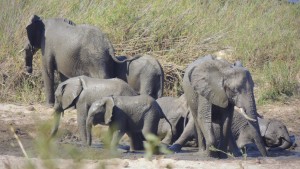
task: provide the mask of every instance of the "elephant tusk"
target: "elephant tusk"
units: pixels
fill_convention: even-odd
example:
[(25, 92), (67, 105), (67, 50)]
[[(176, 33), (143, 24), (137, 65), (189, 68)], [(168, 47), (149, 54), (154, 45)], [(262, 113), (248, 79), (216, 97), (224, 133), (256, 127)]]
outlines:
[(248, 116), (245, 112), (243, 108), (234, 107), (235, 110), (242, 115), (248, 120), (251, 121), (256, 122), (256, 120)]
[(24, 48), (22, 49), (17, 53), (20, 53), (24, 51), (26, 49)]

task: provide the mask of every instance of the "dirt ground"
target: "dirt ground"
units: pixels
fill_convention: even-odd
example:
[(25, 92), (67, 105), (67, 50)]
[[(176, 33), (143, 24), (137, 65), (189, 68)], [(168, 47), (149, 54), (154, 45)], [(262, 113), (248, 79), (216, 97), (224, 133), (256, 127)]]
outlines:
[[(52, 109), (41, 105), (28, 105), (8, 104), (0, 103), (0, 168), (24, 168), (29, 167), (29, 162), (37, 168), (97, 168), (101, 167), (108, 168), (186, 168), (190, 169), (197, 168), (293, 168), (299, 168), (300, 164), (300, 150), (299, 146), (293, 149), (280, 152), (269, 152), (270, 157), (265, 158), (260, 157), (259, 153), (254, 151), (246, 157), (230, 158), (224, 160), (214, 159), (203, 159), (196, 155), (197, 148), (191, 147), (185, 147), (181, 153), (165, 155), (158, 155), (153, 157), (152, 160), (147, 160), (143, 152), (129, 153), (119, 150), (118, 153), (112, 152), (105, 149), (103, 143), (96, 139), (91, 149), (82, 145), (78, 140), (78, 133), (76, 121), (76, 110), (66, 111), (59, 128), (59, 135), (53, 143), (48, 145), (55, 149), (55, 153), (50, 149), (43, 149), (44, 144), (42, 135), (46, 136), (50, 135), (41, 126), (51, 121), (52, 117)], [(266, 118), (275, 118), (280, 120), (286, 124), (291, 136), (294, 136), (296, 144), (300, 145), (300, 110), (298, 107), (300, 103), (300, 99), (295, 99), (282, 103), (275, 103), (258, 107), (258, 112)], [(29, 160), (25, 158), (20, 147), (11, 130), (11, 126), (15, 129), (15, 133), (20, 139), (29, 158)], [(101, 130), (105, 130), (105, 127), (97, 126), (98, 130), (94, 131), (94, 135), (101, 135)], [(125, 138), (121, 144), (128, 144)], [(74, 156), (77, 152), (81, 156)], [(50, 156), (44, 154), (55, 154)]]

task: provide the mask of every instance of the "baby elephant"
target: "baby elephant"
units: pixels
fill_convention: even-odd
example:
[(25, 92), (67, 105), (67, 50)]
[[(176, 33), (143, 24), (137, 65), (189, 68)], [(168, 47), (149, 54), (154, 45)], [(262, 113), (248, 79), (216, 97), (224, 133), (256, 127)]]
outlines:
[[(267, 147), (271, 149), (268, 150), (282, 150), (290, 148), (292, 146), (292, 142), (290, 138), (289, 133), (286, 127), (283, 123), (278, 120), (274, 119), (258, 118), (258, 121), (260, 128), (261, 135), (265, 143), (266, 148)], [(249, 128), (251, 128), (250, 127), (245, 119), (240, 114), (236, 113), (234, 113), (232, 125), (232, 130), (234, 139), (236, 140), (237, 148), (241, 148), (248, 144), (255, 142), (255, 141)], [(235, 145), (233, 145), (233, 148), (235, 148)], [(232, 144), (231, 142), (230, 145)]]
[(150, 133), (157, 135), (158, 125), (160, 118), (166, 118), (161, 109), (155, 100), (151, 97), (147, 95), (140, 95), (138, 96), (122, 96), (104, 97), (101, 99), (94, 102), (91, 106), (89, 110), (87, 119), (86, 123), (87, 137), (88, 144), (91, 145), (92, 141), (91, 132), (92, 125), (100, 124), (105, 125), (109, 125), (109, 132), (114, 134), (111, 142), (111, 146), (114, 147), (116, 146), (121, 138), (125, 133), (129, 136), (130, 140), (130, 151), (139, 150), (143, 150), (143, 137)]

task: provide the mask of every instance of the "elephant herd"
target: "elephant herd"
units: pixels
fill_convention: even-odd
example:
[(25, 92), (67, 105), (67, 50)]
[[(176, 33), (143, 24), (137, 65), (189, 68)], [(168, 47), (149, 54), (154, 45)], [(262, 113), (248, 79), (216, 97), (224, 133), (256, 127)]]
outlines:
[[(143, 143), (145, 136), (150, 133), (157, 135), (162, 139), (161, 143), (169, 146), (169, 149), (178, 153), (188, 140), (196, 139), (199, 150), (199, 156), (225, 158), (227, 154), (219, 152), (232, 152), (236, 155), (240, 155), (241, 150), (247, 143), (255, 143), (262, 156), (268, 156), (267, 147), (274, 149), (288, 149), (292, 144), (287, 130), (284, 124), (277, 120), (260, 118), (257, 112), (253, 89), (254, 85), (251, 74), (239, 61), (232, 63), (220, 58), (210, 55), (201, 57), (188, 65), (183, 78), (183, 88), (184, 94), (178, 98), (170, 97), (163, 97), (164, 73), (160, 63), (154, 58), (148, 55), (137, 55), (132, 57), (120, 56), (115, 56), (113, 46), (105, 34), (95, 27), (88, 25), (78, 25), (67, 19), (58, 18), (50, 19), (43, 19), (34, 14), (31, 18), (26, 28), (28, 40), (24, 48), (26, 68), (28, 73), (32, 73), (32, 64), (33, 56), (40, 48), (42, 53), (43, 75), (47, 104), (54, 107), (54, 125), (50, 135), (54, 137), (57, 132), (61, 115), (68, 108), (75, 107), (77, 111), (77, 120), (80, 137), (83, 143), (92, 145), (92, 138), (91, 129), (94, 124), (108, 125), (112, 147), (116, 147), (123, 135), (127, 134), (130, 140), (130, 151), (140, 150), (144, 148)], [(60, 81), (55, 91), (55, 71), (59, 77)], [(213, 151), (212, 148), (216, 148), (222, 151)]]

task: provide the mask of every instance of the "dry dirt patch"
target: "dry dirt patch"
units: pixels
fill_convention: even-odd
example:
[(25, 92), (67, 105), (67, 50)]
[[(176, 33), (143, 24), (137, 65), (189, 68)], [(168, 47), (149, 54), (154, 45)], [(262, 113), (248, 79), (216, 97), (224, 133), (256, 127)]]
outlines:
[[(103, 160), (99, 160), (92, 155), (87, 157), (80, 161), (71, 160), (70, 157), (63, 154), (59, 157), (53, 159), (59, 168), (73, 168), (78, 165), (84, 168), (96, 168), (100, 166), (105, 166), (108, 168), (187, 168), (191, 169), (196, 168), (279, 168), (299, 168), (300, 164), (300, 152), (298, 148), (290, 152), (271, 155), (277, 157), (270, 157), (266, 158), (258, 157), (248, 157), (246, 161), (242, 158), (221, 160), (211, 159), (202, 159), (195, 155), (196, 149), (185, 149), (186, 151), (181, 153), (163, 156), (155, 156), (153, 160), (149, 161), (144, 158), (142, 153), (135, 154), (133, 153), (125, 153), (117, 158)], [(41, 105), (28, 105), (6, 104), (0, 104), (0, 168), (5, 168), (9, 167), (18, 168), (24, 168), (27, 163), (10, 129), (11, 124), (14, 127), (24, 146), (25, 150), (29, 152), (30, 159), (37, 168), (45, 168), (45, 161), (40, 159), (34, 147), (37, 134), (37, 123), (47, 122), (52, 119), (52, 109)], [(299, 140), (300, 133), (299, 128), (300, 124), (300, 114), (298, 108), (300, 100), (291, 100), (285, 103), (276, 103), (258, 107), (258, 111), (266, 118), (274, 118), (279, 119), (286, 124), (291, 135), (295, 135)], [(65, 113), (59, 130), (67, 131), (71, 134), (69, 138), (63, 138), (57, 141), (58, 146), (62, 145), (61, 141), (70, 141), (71, 143), (64, 142), (63, 144), (72, 144), (76, 146), (76, 137), (78, 133), (76, 125), (76, 110)], [(101, 148), (94, 146), (95, 151), (101, 154)]]

